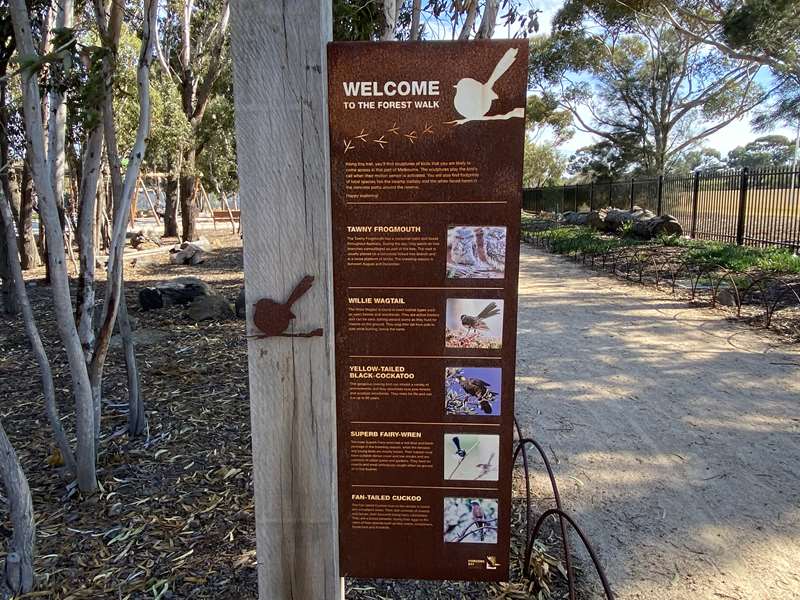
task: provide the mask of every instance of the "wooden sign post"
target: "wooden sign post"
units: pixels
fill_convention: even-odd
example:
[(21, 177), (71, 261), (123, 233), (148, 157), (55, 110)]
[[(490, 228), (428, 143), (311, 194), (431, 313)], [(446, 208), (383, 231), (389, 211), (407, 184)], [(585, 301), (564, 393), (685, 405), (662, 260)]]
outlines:
[[(330, 205), (325, 47), (331, 35), (331, 4), (325, 0), (294, 0), (282, 3), (262, 0), (233, 0), (231, 14), (238, 162), (242, 206), (248, 333), (259, 334), (254, 324), (254, 304), (263, 298), (285, 303), (306, 274), (315, 277), (311, 287), (290, 307), (296, 318), (290, 321), (286, 333), (303, 333), (322, 328), (323, 336), (249, 338), (249, 370), (257, 531), (257, 549), (260, 598), (267, 600), (337, 598), (341, 591), (338, 573), (335, 471), (336, 459), (332, 361)], [(260, 311), (259, 317), (269, 318), (271, 313)]]

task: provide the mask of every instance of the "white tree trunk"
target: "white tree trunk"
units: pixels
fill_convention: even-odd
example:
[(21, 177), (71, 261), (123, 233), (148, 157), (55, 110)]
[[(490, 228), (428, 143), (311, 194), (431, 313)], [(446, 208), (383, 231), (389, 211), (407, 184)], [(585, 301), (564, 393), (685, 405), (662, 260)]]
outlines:
[[(66, 467), (73, 477), (76, 473), (76, 465), (75, 458), (62, 426), (56, 403), (55, 390), (50, 362), (40, 337), (35, 318), (24, 281), (19, 256), (15, 253), (10, 255), (8, 264), (18, 303), (21, 309), (25, 329), (36, 361), (39, 368), (43, 391), (45, 406), (45, 411), (53, 433), (58, 448), (61, 453)], [(11, 218), (12, 214), (8, 200), (0, 193), (0, 214), (4, 229), (0, 234), (9, 243), (16, 244), (16, 237)]]
[[(54, 308), (59, 334), (67, 355), (76, 403), (76, 430), (78, 441), (77, 466), (77, 477), (79, 488), (84, 492), (90, 493), (96, 490), (96, 455), (94, 439), (94, 415), (91, 388), (86, 363), (74, 319), (66, 266), (66, 258), (56, 199), (51, 180), (49, 165), (46, 159), (46, 144), (41, 111), (41, 99), (36, 71), (28, 69), (22, 71), (23, 103), (24, 120), (28, 145), (28, 158), (39, 200), (40, 216), (44, 224), (47, 243)], [(10, 0), (10, 12), (13, 23), (18, 51), (22, 56), (36, 56), (25, 0)]]
[(96, 248), (95, 242), (98, 184), (102, 160), (104, 128), (102, 123), (90, 132), (82, 162), (83, 168), (79, 201), (78, 241), (80, 265), (78, 283), (79, 287), (78, 294), (79, 301), (76, 310), (76, 317), (78, 325), (78, 332), (87, 362), (91, 360), (94, 346), (94, 314), (95, 294)]
[[(234, 65), (238, 171), (240, 175), (248, 323), (252, 323), (252, 305), (262, 297), (284, 300), (305, 274), (316, 276), (316, 281), (298, 306), (297, 331), (323, 328), (326, 337), (251, 339), (248, 343), (259, 583), (261, 599), (333, 599), (339, 597), (336, 485), (335, 411), (333, 402), (330, 243), (331, 235), (327, 113), (326, 44), (331, 38), (331, 12), (328, 0), (294, 0), (282, 3), (259, 0), (235, 0), (232, 5), (232, 46)], [(263, 194), (267, 189), (282, 202), (272, 202)]]
[(35, 552), (35, 524), (32, 497), (28, 483), (18, 458), (0, 422), (0, 478), (3, 483), (8, 500), (10, 517), (13, 530), (13, 535), (7, 550), (3, 582), (0, 586), (0, 593), (5, 587), (15, 594), (22, 594), (32, 591), (34, 581), (33, 560)]
[[(50, 163), (52, 184), (57, 201), (62, 207), (64, 192), (65, 158), (65, 142), (67, 111), (66, 102), (66, 94), (56, 88), (50, 92), (49, 101), (50, 120), (48, 128), (48, 159)], [(71, 29), (74, 25), (74, 0), (59, 0), (54, 26), (59, 29)], [(71, 52), (60, 50), (59, 54), (64, 73), (68, 73), (71, 68)]]
[(128, 388), (128, 405), (129, 409), (128, 420), (128, 433), (130, 437), (136, 437), (144, 434), (146, 427), (146, 417), (144, 407), (144, 401), (142, 396), (136, 359), (134, 338), (127, 310), (127, 303), (123, 289), (120, 296), (118, 321), (120, 333), (122, 340), (127, 372)]
[(467, 8), (467, 13), (458, 38), (460, 40), (468, 40), (470, 37), (477, 13), (477, 8), (478, 0), (467, 0), (469, 4)]
[(403, 0), (383, 0), (384, 26), (383, 32), (381, 38), (384, 41), (393, 41), (395, 38), (395, 30), (400, 6)]
[(421, 0), (412, 0), (412, 15), (411, 22), (410, 41), (416, 41), (420, 39), (420, 27), (421, 5)]
[(133, 195), (145, 153), (150, 130), (150, 116), (151, 110), (149, 90), (149, 72), (153, 57), (153, 35), (156, 30), (158, 0), (145, 0), (142, 38), (137, 73), (137, 81), (139, 101), (139, 120), (135, 142), (131, 150), (121, 192), (114, 202), (113, 228), (109, 250), (106, 291), (99, 333), (97, 337), (95, 350), (90, 369), (92, 388), (95, 404), (99, 408), (103, 371), (110, 341), (119, 310), (120, 298), (123, 291), (123, 252), (129, 212)]
[(478, 39), (491, 39), (494, 33), (497, 17), (499, 0), (486, 0), (482, 17), (476, 37)]

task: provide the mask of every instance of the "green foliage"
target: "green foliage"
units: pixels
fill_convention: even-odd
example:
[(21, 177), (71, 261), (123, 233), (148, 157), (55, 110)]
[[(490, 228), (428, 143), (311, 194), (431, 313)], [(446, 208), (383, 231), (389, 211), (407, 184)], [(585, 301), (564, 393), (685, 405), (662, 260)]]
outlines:
[(364, 41), (374, 39), (379, 36), (383, 21), (383, 17), (380, 3), (373, 0), (334, 0), (332, 4), (333, 18), (333, 39), (339, 41)]
[(583, 178), (598, 182), (614, 181), (648, 172), (648, 166), (647, 157), (652, 153), (652, 149), (649, 145), (642, 147), (643, 140), (635, 135), (620, 132), (614, 140), (603, 140), (597, 143), (578, 149), (570, 159), (567, 169), (571, 174), (581, 174)]
[(672, 175), (689, 176), (695, 171), (699, 170), (704, 172), (713, 171), (726, 168), (727, 164), (721, 153), (717, 150), (712, 148), (691, 149), (674, 159), (669, 167), (669, 173)]
[(526, 129), (536, 140), (542, 132), (548, 131), (552, 133), (553, 142), (556, 146), (572, 138), (574, 134), (572, 115), (567, 110), (559, 109), (558, 104), (552, 97), (547, 96), (531, 95), (528, 99), (525, 113)]
[[(603, 139), (604, 145), (591, 154), (607, 154), (605, 172), (625, 170), (628, 175), (638, 172), (652, 174), (663, 173), (678, 156), (696, 146), (705, 137), (763, 100), (760, 87), (749, 80), (749, 65), (684, 36), (665, 24), (663, 13), (651, 19), (643, 17), (621, 3), (568, 0), (555, 19), (552, 35), (534, 39), (531, 44), (529, 84), (545, 98), (554, 100), (560, 109), (572, 112), (577, 128)], [(572, 169), (585, 172), (593, 166), (584, 164)], [(595, 164), (596, 155), (585, 162)]]
[(800, 258), (787, 249), (777, 248), (760, 248), (745, 246), (740, 246), (712, 241), (691, 240), (672, 236), (659, 241), (668, 245), (683, 247), (687, 249), (685, 256), (693, 263), (704, 266), (719, 266), (723, 268), (739, 271), (745, 271), (754, 269), (779, 273), (800, 273)]
[(791, 161), (795, 151), (794, 143), (784, 136), (780, 135), (769, 135), (760, 137), (743, 146), (739, 146), (728, 153), (728, 166), (734, 168), (765, 168), (785, 166)]
[(151, 131), (145, 161), (149, 170), (166, 170), (168, 165), (175, 157), (191, 137), (191, 127), (182, 109), (180, 93), (172, 80), (161, 72), (152, 73), (150, 83), (151, 105)]
[[(714, 266), (739, 271), (757, 270), (779, 273), (800, 273), (800, 258), (787, 249), (746, 247), (710, 241), (692, 240), (675, 236), (659, 238), (655, 243), (676, 247), (686, 248), (682, 257), (688, 259), (690, 264), (707, 267)], [(535, 232), (536, 236), (549, 240), (551, 251), (560, 254), (587, 253), (596, 254), (623, 247), (643, 245), (652, 243), (625, 236), (619, 237), (605, 235), (585, 227), (570, 226)], [(521, 226), (525, 231), (525, 219)]]
[(566, 166), (566, 162), (557, 149), (552, 143), (535, 143), (526, 138), (524, 149), (523, 182), (524, 187), (539, 187), (559, 184)]

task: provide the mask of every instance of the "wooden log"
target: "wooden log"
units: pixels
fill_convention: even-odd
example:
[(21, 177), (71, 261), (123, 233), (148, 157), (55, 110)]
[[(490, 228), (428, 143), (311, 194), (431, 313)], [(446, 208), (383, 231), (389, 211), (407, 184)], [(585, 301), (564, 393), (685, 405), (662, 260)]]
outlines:
[(297, 317), (294, 329), (299, 332), (323, 328), (324, 337), (248, 339), (258, 571), (260, 599), (342, 599), (338, 567), (335, 418), (332, 348), (333, 339), (331, 259), (326, 66), (326, 44), (331, 38), (331, 9), (327, 0), (295, 0), (281, 3), (256, 0), (232, 1), (232, 49), (234, 68), (238, 168), (243, 212), (247, 322), (252, 323), (252, 307), (261, 297), (284, 301), (305, 274), (316, 277), (313, 286), (293, 308)]
[(648, 239), (665, 235), (683, 235), (683, 228), (677, 219), (670, 215), (662, 215), (657, 217), (655, 216), (646, 219), (634, 220), (632, 228), (635, 235)]
[(609, 233), (618, 233), (622, 231), (626, 223), (631, 223), (632, 232), (639, 237), (648, 239), (662, 235), (683, 235), (683, 228), (679, 222), (674, 216), (668, 215), (657, 216), (650, 211), (635, 205), (632, 210), (609, 207), (591, 211), (586, 213), (570, 211), (566, 212), (562, 215), (562, 223), (568, 225), (577, 225), (590, 227), (596, 230)]

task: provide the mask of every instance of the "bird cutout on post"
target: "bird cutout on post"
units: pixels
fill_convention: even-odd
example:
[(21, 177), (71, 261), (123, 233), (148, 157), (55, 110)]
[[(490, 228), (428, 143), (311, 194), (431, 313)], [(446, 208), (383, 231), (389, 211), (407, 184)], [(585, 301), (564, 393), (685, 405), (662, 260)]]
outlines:
[(496, 66), (492, 74), (485, 84), (471, 78), (463, 78), (455, 85), (456, 91), (454, 102), (455, 110), (464, 118), (449, 122), (449, 124), (460, 125), (472, 121), (505, 120), (513, 118), (524, 118), (525, 107), (516, 108), (504, 114), (498, 115), (488, 115), (494, 100), (499, 98), (493, 88), (498, 79), (508, 70), (517, 57), (518, 49), (512, 48), (505, 53)]
[(473, 479), (477, 480), (491, 473), (494, 469), (493, 462), (495, 454), (492, 453), (486, 463), (479, 463), (475, 466), (480, 469), (480, 474)]
[(323, 330), (319, 328), (309, 332), (299, 333), (286, 333), (296, 315), (291, 311), (291, 307), (313, 286), (314, 276), (307, 275), (299, 282), (286, 302), (282, 303), (266, 298), (257, 301), (254, 307), (253, 323), (260, 333), (248, 336), (257, 339), (262, 339), (270, 337), (314, 337), (323, 335)]

